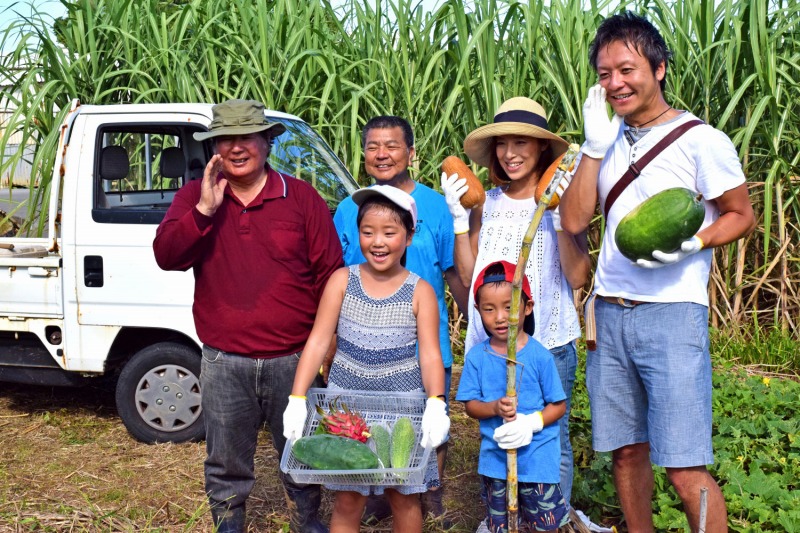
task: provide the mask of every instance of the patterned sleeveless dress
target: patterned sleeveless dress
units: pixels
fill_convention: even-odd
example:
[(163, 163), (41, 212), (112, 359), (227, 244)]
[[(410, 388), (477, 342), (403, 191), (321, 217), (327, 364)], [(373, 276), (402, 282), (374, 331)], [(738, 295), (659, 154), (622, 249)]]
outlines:
[[(417, 332), (416, 317), (413, 311), (413, 294), (420, 277), (411, 272), (395, 293), (385, 298), (373, 298), (366, 294), (361, 283), (360, 265), (350, 265), (349, 276), (337, 329), (337, 350), (329, 374), (328, 389), (412, 392), (423, 391), (421, 372), (416, 352), (417, 344)], [(425, 477), (426, 484), (415, 486), (361, 486), (325, 485), (327, 489), (354, 491), (363, 494), (382, 494), (385, 488), (392, 488), (403, 494), (418, 493), (439, 485), (436, 463), (436, 453), (432, 453)]]

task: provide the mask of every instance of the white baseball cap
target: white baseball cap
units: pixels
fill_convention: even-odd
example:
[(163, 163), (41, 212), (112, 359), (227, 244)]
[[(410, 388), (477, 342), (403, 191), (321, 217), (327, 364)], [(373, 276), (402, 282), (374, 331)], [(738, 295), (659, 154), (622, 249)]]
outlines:
[(399, 207), (411, 213), (414, 228), (416, 228), (417, 222), (417, 210), (416, 203), (412, 196), (396, 187), (385, 185), (374, 185), (370, 187), (359, 189), (352, 194), (352, 200), (360, 207), (369, 197), (380, 196), (388, 199)]

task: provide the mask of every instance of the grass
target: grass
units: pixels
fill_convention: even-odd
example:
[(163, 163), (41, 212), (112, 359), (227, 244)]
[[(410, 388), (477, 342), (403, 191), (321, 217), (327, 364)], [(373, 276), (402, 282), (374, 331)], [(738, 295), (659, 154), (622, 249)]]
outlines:
[[(0, 531), (37, 532), (143, 531), (166, 532), (210, 531), (210, 517), (204, 497), (203, 480), (204, 443), (143, 445), (130, 438), (115, 412), (113, 393), (104, 387), (72, 389), (34, 387), (5, 384), (0, 394)], [(456, 404), (452, 415), (454, 437), (450, 452), (447, 507), (454, 510), (458, 525), (454, 531), (474, 531), (480, 518), (477, 478), (475, 474), (478, 442), (477, 424), (465, 415), (460, 405)], [(282, 490), (275, 474), (280, 461), (265, 430), (261, 436), (256, 454), (256, 484), (248, 504), (249, 531), (265, 532), (289, 531)], [(323, 511), (327, 521), (331, 506), (330, 494), (326, 494)], [(373, 532), (390, 531), (390, 522), (364, 531)], [(426, 532), (438, 531), (436, 524), (426, 524)]]
[(800, 373), (800, 342), (790, 336), (779, 328), (770, 328), (765, 330), (756, 330), (752, 336), (734, 335), (728, 330), (712, 329), (711, 334), (712, 342), (716, 345), (722, 359), (744, 366), (757, 369), (760, 374), (783, 375), (797, 377)]
[(203, 509), (202, 468), (204, 449), (203, 444), (146, 446), (136, 442), (128, 435), (113, 409), (113, 393), (103, 388), (65, 389), (5, 385), (0, 400), (0, 460), (3, 482), (0, 488), (0, 531), (191, 531), (203, 523), (197, 512)]
[[(0, 42), (22, 37), (10, 54), (0, 59), (0, 84), (12, 112), (0, 134), (0, 148), (10, 143), (13, 134), (37, 149), (33, 158), (18, 151), (0, 164), (0, 175), (11, 175), (22, 157), (31, 159), (32, 182), (42, 185), (31, 198), (34, 213), (47, 202), (59, 124), (72, 98), (91, 104), (142, 102), (215, 101), (233, 97), (256, 98), (272, 108), (300, 115), (322, 134), (362, 184), (369, 182), (362, 169), (360, 130), (369, 118), (378, 114), (399, 114), (411, 120), (417, 134), (414, 178), (437, 188), (440, 162), (448, 154), (461, 154), (465, 134), (490, 120), (501, 101), (524, 94), (543, 103), (552, 129), (574, 142), (582, 142), (582, 103), (596, 77), (588, 63), (588, 48), (597, 26), (606, 14), (627, 8), (647, 15), (661, 30), (674, 57), (668, 71), (666, 97), (670, 105), (691, 111), (732, 137), (743, 163), (760, 226), (750, 238), (716, 250), (710, 290), (712, 324), (718, 328), (741, 328), (746, 338), (776, 326), (800, 339), (800, 274), (797, 245), (800, 240), (800, 178), (800, 101), (796, 98), (800, 77), (800, 11), (795, 0), (683, 0), (595, 0), (583, 3), (566, 0), (533, 3), (508, 0), (444, 1), (435, 12), (426, 12), (413, 0), (347, 0), (335, 8), (326, 0), (312, 2), (241, 0), (125, 1), (97, 0), (63, 0), (68, 17), (54, 22), (49, 14), (33, 9), (33, 15), (0, 31)], [(38, 235), (44, 230), (42, 217), (26, 219), (20, 233)], [(599, 232), (594, 231), (590, 240), (596, 252)]]
[[(499, 0), (476, 0), (470, 9), (458, 0), (448, 0), (432, 14), (421, 11), (412, 0), (351, 0), (335, 10), (329, 2), (234, 0), (137, 1), (63, 0), (70, 14), (60, 22), (37, 10), (31, 18), (0, 30), (0, 44), (19, 32), (23, 38), (11, 54), (0, 59), (0, 87), (14, 110), (0, 132), (3, 150), (15, 134), (37, 149), (31, 158), (21, 150), (0, 163), (0, 174), (12, 176), (19, 159), (28, 156), (32, 171), (31, 217), (22, 222), (21, 235), (42, 235), (45, 219), (35, 215), (47, 202), (59, 125), (73, 97), (85, 103), (216, 101), (233, 97), (258, 98), (270, 107), (302, 116), (319, 130), (363, 184), (359, 130), (371, 115), (391, 113), (408, 117), (418, 133), (414, 177), (435, 187), (443, 156), (460, 153), (465, 134), (488, 121), (502, 100), (524, 94), (545, 104), (552, 128), (573, 142), (582, 140), (581, 105), (595, 78), (587, 62), (588, 45), (604, 12), (627, 8), (644, 13), (659, 26), (675, 56), (668, 75), (667, 98), (672, 105), (692, 111), (733, 138), (743, 164), (760, 225), (752, 236), (716, 251), (710, 284), (711, 322), (718, 332), (715, 360), (724, 369), (717, 380), (719, 475), (731, 480), (724, 489), (732, 509), (731, 528), (736, 531), (799, 531), (795, 483), (798, 478), (797, 389), (792, 378), (798, 371), (800, 199), (800, 102), (797, 98), (800, 76), (800, 12), (797, 0), (683, 0), (592, 0), (584, 11), (568, 0), (552, 0), (548, 5)], [(142, 446), (130, 440), (113, 412), (113, 397), (100, 390), (74, 392), (6, 386), (0, 390), (0, 528), (34, 531), (186, 531), (209, 526), (202, 495), (202, 445)], [(573, 406), (577, 502), (596, 519), (619, 520), (606, 458), (589, 450), (590, 426), (585, 394), (579, 386)], [(449, 505), (458, 516), (460, 531), (474, 530), (478, 514), (474, 473), (477, 426), (455, 410)], [(277, 462), (266, 440), (259, 447), (257, 484), (251, 511), (253, 529), (279, 532), (286, 524), (280, 491), (272, 475)], [(673, 494), (659, 491), (658, 530), (678, 531), (683, 527)], [(593, 254), (600, 237), (597, 226), (592, 232)], [(0, 226), (10, 217), (0, 214)]]
[[(5, 385), (0, 392), (0, 531), (90, 532), (103, 531), (185, 532), (210, 529), (210, 516), (204, 498), (202, 469), (205, 452), (204, 443), (144, 445), (129, 437), (114, 410), (113, 393), (103, 387), (68, 389)], [(733, 532), (775, 532), (800, 531), (800, 406), (797, 401), (800, 385), (797, 377), (758, 373), (754, 368), (729, 364), (715, 349), (714, 406), (714, 442), (716, 463), (711, 469), (722, 485), (730, 516), (729, 525)], [(576, 507), (585, 511), (595, 522), (620, 525), (621, 514), (611, 478), (609, 454), (595, 454), (591, 449), (591, 425), (583, 375), (584, 357), (581, 353), (573, 399), (571, 431), (576, 463), (573, 498)], [(467, 417), (460, 403), (452, 402), (450, 449), (446, 477), (446, 507), (455, 524), (454, 532), (473, 532), (482, 516), (476, 471), (479, 442), (477, 422)], [(279, 461), (266, 432), (262, 434), (256, 454), (256, 484), (248, 505), (249, 531), (285, 532), (288, 522), (281, 488), (275, 474)], [(667, 484), (663, 469), (657, 469), (654, 507), (657, 531), (688, 532), (676, 494)], [(364, 530), (369, 533), (390, 531), (390, 521)], [(324, 519), (329, 518), (331, 499), (326, 493), (323, 504)], [(425, 533), (439, 531), (435, 523), (427, 523)], [(454, 388), (461, 368), (455, 366)]]
[[(800, 379), (797, 372), (779, 375), (750, 366), (735, 365), (727, 360), (726, 347), (714, 341), (712, 350), (714, 366), (713, 389), (714, 432), (712, 436), (716, 463), (709, 467), (722, 489), (729, 515), (730, 531), (747, 532), (777, 532), (800, 531), (800, 494), (798, 484), (800, 477), (800, 405), (797, 401), (800, 390)], [(572, 500), (595, 520), (613, 523), (620, 521), (621, 512), (612, 482), (610, 454), (591, 451), (591, 420), (584, 382), (584, 356), (582, 351), (575, 388), (570, 427), (576, 465)], [(654, 518), (656, 531), (689, 532), (677, 493), (668, 485), (664, 468), (655, 468)]]

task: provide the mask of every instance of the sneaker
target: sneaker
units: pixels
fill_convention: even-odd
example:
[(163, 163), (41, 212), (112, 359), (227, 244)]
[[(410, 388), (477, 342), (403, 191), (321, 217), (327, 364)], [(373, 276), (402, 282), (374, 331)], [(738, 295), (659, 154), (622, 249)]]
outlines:
[(479, 524), (477, 529), (475, 533), (490, 533), (490, 532), (487, 525), (488, 523), (488, 519), (484, 518), (484, 520)]
[[(582, 530), (585, 531), (587, 530), (593, 533), (615, 533), (617, 529), (613, 528), (607, 528), (603, 526), (597, 524), (591, 521), (582, 511), (578, 510), (572, 509), (572, 513), (577, 516), (579, 520), (581, 525), (583, 526)], [(578, 522), (577, 520), (573, 520), (573, 522)]]

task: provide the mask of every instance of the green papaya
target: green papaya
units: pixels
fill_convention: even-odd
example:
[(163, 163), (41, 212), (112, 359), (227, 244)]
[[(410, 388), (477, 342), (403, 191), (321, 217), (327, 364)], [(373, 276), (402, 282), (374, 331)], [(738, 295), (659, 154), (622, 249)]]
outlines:
[(383, 468), (390, 468), (391, 462), (391, 457), (390, 453), (391, 447), (391, 437), (389, 431), (382, 425), (375, 424), (370, 429), (372, 438), (375, 445), (376, 453), (380, 461)]
[(400, 417), (394, 424), (392, 429), (391, 452), (391, 468), (408, 468), (417, 439), (411, 420), (406, 417)]
[(349, 438), (326, 434), (303, 437), (297, 440), (292, 447), (292, 452), (296, 460), (316, 470), (349, 470), (372, 469), (378, 468), (378, 456), (365, 444)]
[(615, 241), (621, 253), (632, 261), (643, 259), (652, 260), (652, 251), (672, 252), (679, 248), (681, 243), (695, 235), (702, 225), (705, 215), (705, 207), (702, 196), (688, 189), (677, 187), (659, 192), (641, 203), (623, 218), (618, 225), (615, 232)]

